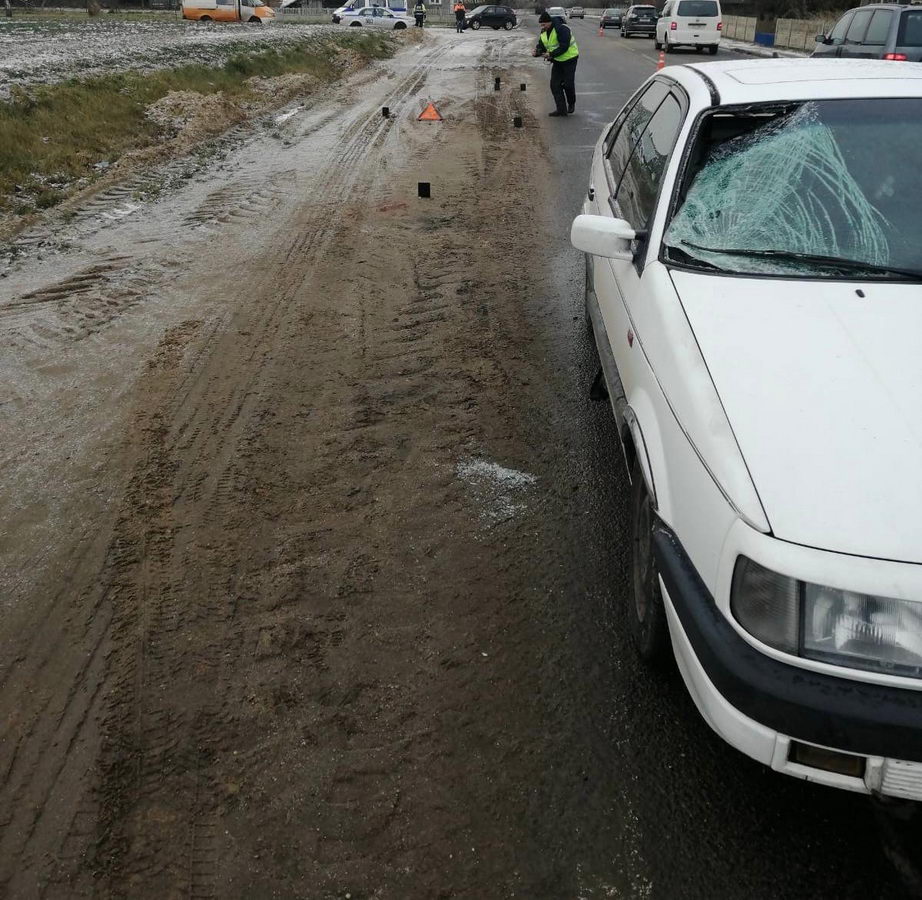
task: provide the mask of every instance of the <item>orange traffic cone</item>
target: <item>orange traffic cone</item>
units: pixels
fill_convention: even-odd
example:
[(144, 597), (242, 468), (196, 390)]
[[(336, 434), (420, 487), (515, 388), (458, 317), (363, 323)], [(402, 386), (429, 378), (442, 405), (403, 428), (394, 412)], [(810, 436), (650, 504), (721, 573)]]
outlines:
[(656, 67), (657, 71), (663, 69), (665, 66), (665, 58), (664, 51), (660, 51), (658, 61)]

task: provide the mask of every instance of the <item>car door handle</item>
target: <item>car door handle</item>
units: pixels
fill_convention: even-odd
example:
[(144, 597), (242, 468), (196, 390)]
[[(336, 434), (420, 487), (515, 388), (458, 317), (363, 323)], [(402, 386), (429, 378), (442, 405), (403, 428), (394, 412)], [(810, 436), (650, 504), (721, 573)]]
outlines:
[(588, 190), (588, 200), (593, 201), (595, 197), (595, 191), (594, 186), (590, 186)]

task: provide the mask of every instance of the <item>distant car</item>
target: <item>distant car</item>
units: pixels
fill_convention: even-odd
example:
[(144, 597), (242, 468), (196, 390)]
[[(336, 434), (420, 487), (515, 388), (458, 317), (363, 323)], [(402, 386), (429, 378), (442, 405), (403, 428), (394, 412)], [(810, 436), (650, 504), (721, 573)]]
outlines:
[(500, 28), (510, 30), (517, 25), (517, 18), (514, 10), (506, 6), (485, 6), (478, 6), (465, 16), (465, 27), (476, 30), (483, 26), (488, 26), (496, 30)]
[(382, 28), (390, 30), (401, 30), (413, 24), (414, 20), (410, 16), (379, 6), (367, 6), (357, 10), (351, 15), (343, 16), (333, 15), (334, 24), (344, 24), (350, 27), (365, 27)]
[[(333, 11), (332, 20), (334, 24), (340, 24), (342, 19), (356, 16), (359, 12), (365, 8), (367, 4), (363, 2), (352, 2), (339, 7)], [(372, 3), (371, 6), (379, 6), (390, 10), (399, 14), (405, 14), (407, 11), (405, 3), (401, 0), (383, 0), (383, 2)]]
[(718, 0), (668, 0), (656, 22), (655, 41), (655, 49), (669, 52), (677, 46), (691, 46), (699, 53), (706, 48), (712, 55), (717, 53), (720, 41), (722, 28), (721, 12)]
[(584, 8), (580, 7), (572, 7), (569, 12), (569, 18), (576, 18), (585, 19), (585, 13)]
[(621, 27), (623, 16), (623, 10), (614, 8), (604, 9), (600, 19), (600, 27), (603, 29), (610, 27)]
[(553, 17), (560, 17), (566, 21), (568, 17), (566, 9), (561, 7), (552, 7), (547, 9), (548, 14)]
[(922, 11), (919, 7), (893, 4), (875, 4), (847, 11), (827, 35), (816, 36), (817, 46), (812, 55), (816, 57), (873, 58), (895, 61), (922, 62)]
[(656, 8), (651, 5), (637, 5), (629, 7), (621, 22), (621, 36), (625, 38), (635, 34), (650, 37), (655, 37), (657, 17)]

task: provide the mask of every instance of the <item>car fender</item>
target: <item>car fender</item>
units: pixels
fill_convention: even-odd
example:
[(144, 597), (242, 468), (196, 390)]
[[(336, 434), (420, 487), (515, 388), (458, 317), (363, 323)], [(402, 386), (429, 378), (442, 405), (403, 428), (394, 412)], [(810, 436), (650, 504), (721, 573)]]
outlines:
[[(630, 438), (633, 449), (632, 455), (640, 469), (647, 492), (656, 510), (664, 520), (670, 520), (669, 508), (669, 475), (662, 450), (663, 444), (660, 434), (656, 415), (650, 396), (642, 387), (632, 394), (631, 402), (627, 404), (624, 413), (624, 425)], [(645, 436), (645, 428), (650, 434), (650, 443)], [(628, 435), (622, 435), (622, 442), (626, 443), (625, 439)], [(661, 511), (661, 499), (664, 507)], [(654, 455), (651, 459), (651, 448)]]

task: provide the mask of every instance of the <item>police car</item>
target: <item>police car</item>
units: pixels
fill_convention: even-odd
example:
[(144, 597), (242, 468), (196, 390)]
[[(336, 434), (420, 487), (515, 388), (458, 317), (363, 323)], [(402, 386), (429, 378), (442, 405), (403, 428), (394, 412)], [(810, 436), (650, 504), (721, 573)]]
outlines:
[[(344, 22), (351, 25), (351, 21), (357, 17), (364, 16), (365, 12), (369, 7), (364, 3), (355, 3), (342, 6), (333, 11), (332, 22), (335, 24), (340, 24)], [(386, 2), (371, 4), (372, 8), (382, 8), (399, 15), (405, 16), (407, 9), (406, 4), (396, 0), (390, 3)]]

